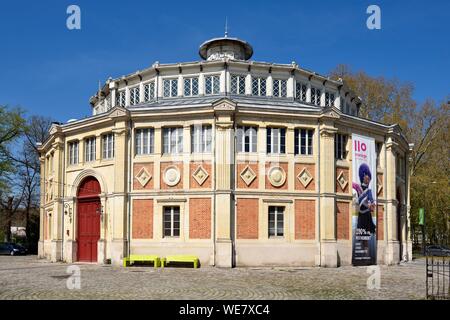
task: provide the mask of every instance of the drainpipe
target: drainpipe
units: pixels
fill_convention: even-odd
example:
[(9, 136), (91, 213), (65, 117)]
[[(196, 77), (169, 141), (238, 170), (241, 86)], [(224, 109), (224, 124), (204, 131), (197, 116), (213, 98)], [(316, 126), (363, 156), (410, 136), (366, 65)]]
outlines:
[(318, 149), (318, 159), (317, 163), (318, 171), (317, 177), (319, 177), (319, 179), (317, 179), (317, 183), (318, 193), (319, 194), (318, 199), (318, 231), (319, 251), (319, 266), (321, 266), (321, 244), (322, 246), (321, 239), (321, 224), (320, 226), (321, 220), (321, 208), (320, 203), (321, 197), (320, 192), (320, 180), (321, 182), (320, 175), (320, 123), (318, 119), (317, 123)]

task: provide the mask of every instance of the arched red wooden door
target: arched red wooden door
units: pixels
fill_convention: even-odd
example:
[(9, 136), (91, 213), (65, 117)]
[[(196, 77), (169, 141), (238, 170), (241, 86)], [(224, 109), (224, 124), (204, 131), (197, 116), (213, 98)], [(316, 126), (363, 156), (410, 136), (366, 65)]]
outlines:
[(102, 192), (98, 180), (93, 177), (88, 177), (82, 181), (79, 187), (77, 195), (78, 206), (77, 207), (78, 226), (77, 239), (78, 246), (77, 255), (78, 261), (91, 262), (97, 262), (97, 244), (100, 237), (100, 215), (101, 205), (99, 195)]

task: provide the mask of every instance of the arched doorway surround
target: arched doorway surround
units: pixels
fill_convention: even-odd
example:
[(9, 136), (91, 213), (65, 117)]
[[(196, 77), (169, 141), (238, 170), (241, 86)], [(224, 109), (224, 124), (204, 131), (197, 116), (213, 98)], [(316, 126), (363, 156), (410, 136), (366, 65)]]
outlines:
[(99, 195), (101, 194), (101, 189), (99, 181), (94, 177), (90, 176), (83, 179), (78, 188), (77, 195), (77, 260), (85, 262), (97, 262), (98, 250), (98, 241), (100, 238), (100, 230), (101, 204)]

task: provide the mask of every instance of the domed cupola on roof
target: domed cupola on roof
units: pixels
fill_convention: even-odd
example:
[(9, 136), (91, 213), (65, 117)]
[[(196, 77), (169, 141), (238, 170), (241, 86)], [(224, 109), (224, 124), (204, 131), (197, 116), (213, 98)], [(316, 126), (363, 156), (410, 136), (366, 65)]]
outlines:
[(235, 60), (247, 60), (251, 58), (253, 54), (253, 49), (251, 45), (247, 42), (236, 38), (228, 37), (227, 30), (224, 37), (214, 38), (207, 41), (203, 43), (200, 47), (199, 51), (199, 55), (205, 60), (211, 61), (214, 60), (218, 60), (223, 58), (227, 58)]

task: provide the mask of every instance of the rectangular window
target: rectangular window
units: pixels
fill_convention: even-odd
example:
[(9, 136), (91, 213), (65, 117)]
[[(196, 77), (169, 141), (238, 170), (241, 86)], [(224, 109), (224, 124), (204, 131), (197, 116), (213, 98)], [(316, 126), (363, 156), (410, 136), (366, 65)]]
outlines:
[(311, 87), (311, 103), (317, 106), (320, 106), (321, 104), (321, 90), (316, 88)]
[(144, 85), (144, 102), (148, 102), (154, 99), (155, 97), (155, 82), (153, 81)]
[(199, 81), (198, 77), (195, 77), (191, 78), (185, 78), (184, 81), (184, 96), (197, 96), (199, 91)]
[(163, 82), (163, 96), (166, 97), (176, 97), (178, 94), (178, 80), (176, 79), (165, 79)]
[(211, 152), (211, 140), (212, 142), (211, 125), (191, 125), (191, 153), (202, 153)]
[(346, 159), (347, 154), (346, 149), (347, 139), (347, 135), (339, 134), (335, 134), (335, 158), (341, 160), (342, 160)]
[(312, 155), (313, 153), (313, 138), (314, 130), (310, 129), (295, 129), (295, 155)]
[(206, 76), (205, 79), (205, 94), (208, 95), (219, 94), (220, 90), (220, 76), (216, 75), (212, 76)]
[(130, 88), (130, 105), (136, 105), (140, 103), (140, 87), (138, 86), (136, 87)]
[(272, 128), (268, 127), (267, 130), (267, 153), (270, 154), (284, 154), (285, 152), (285, 135), (286, 129), (284, 128)]
[(118, 91), (116, 98), (116, 103), (118, 106), (125, 107), (126, 105), (126, 94), (125, 90), (121, 90), (123, 91)]
[(164, 237), (179, 237), (180, 233), (180, 208), (177, 206), (171, 206), (169, 207), (164, 207), (163, 212), (163, 219)]
[(245, 94), (245, 76), (243, 75), (231, 75), (231, 93), (234, 94), (238, 94), (242, 95)]
[(79, 141), (69, 142), (69, 165), (74, 165), (78, 163), (79, 145)]
[(85, 162), (91, 162), (96, 160), (96, 139), (97, 138), (93, 137), (85, 140)]
[(335, 97), (333, 93), (326, 92), (325, 95), (325, 106), (330, 107), (334, 106), (334, 103)]
[(252, 95), (257, 96), (266, 96), (266, 79), (264, 78), (252, 78)]
[(274, 79), (273, 82), (273, 96), (276, 97), (286, 97), (287, 95), (287, 80)]
[(166, 154), (175, 154), (182, 153), (183, 151), (183, 128), (181, 127), (174, 127), (170, 128), (164, 128), (163, 131), (163, 153)]
[(269, 237), (283, 237), (284, 235), (284, 207), (278, 206), (269, 206)]
[(257, 127), (247, 126), (239, 126), (237, 129), (237, 148), (238, 152), (257, 152)]
[(154, 151), (154, 129), (152, 128), (146, 128), (144, 129), (136, 129), (135, 136), (135, 154), (138, 155), (152, 154)]
[(112, 134), (106, 134), (102, 136), (102, 158), (105, 159), (110, 159), (114, 158), (114, 134), (110, 133)]
[(307, 87), (306, 85), (299, 82), (297, 82), (296, 85), (296, 99), (300, 101), (306, 102), (306, 95)]

